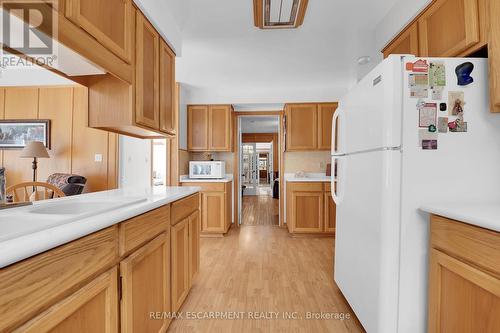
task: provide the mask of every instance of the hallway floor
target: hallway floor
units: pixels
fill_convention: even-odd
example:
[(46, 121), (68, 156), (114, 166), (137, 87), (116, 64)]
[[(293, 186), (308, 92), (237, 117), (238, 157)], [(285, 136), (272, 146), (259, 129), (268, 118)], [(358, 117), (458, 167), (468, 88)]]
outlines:
[[(302, 237), (293, 239), (284, 228), (260, 225), (232, 228), (226, 238), (201, 238), (201, 265), (200, 272), (187, 299), (180, 311), (184, 313), (195, 312), (200, 316), (206, 316), (210, 311), (214, 312), (218, 311), (229, 316), (228, 311), (236, 313), (243, 312), (239, 319), (174, 319), (168, 332), (212, 332), (216, 333), (275, 332), (315, 332), (363, 332), (362, 328), (332, 279), (334, 239), (330, 238)], [(320, 320), (306, 319), (307, 312), (322, 313), (334, 318)], [(296, 319), (283, 319), (285, 312)], [(264, 319), (263, 316), (271, 317), (279, 319)], [(337, 319), (344, 315), (344, 320)], [(277, 313), (272, 315), (266, 312)]]
[(279, 199), (273, 199), (270, 193), (265, 192), (264, 195), (250, 196), (242, 196), (242, 223), (245, 225), (272, 225), (279, 226)]

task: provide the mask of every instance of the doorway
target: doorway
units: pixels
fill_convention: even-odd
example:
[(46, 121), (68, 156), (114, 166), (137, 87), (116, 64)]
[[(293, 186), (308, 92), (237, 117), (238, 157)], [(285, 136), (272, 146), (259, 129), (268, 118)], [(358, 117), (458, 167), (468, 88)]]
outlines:
[(239, 212), (239, 223), (243, 225), (279, 225), (279, 192), (280, 138), (280, 115), (247, 115), (238, 117), (239, 179), (240, 188), (238, 192)]

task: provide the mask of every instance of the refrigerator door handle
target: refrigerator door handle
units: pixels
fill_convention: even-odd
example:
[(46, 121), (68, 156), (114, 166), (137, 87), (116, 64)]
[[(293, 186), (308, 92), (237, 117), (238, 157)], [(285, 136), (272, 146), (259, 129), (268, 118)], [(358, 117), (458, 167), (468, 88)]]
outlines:
[[(341, 107), (337, 108), (333, 115), (332, 120), (332, 130), (331, 149), (332, 155), (336, 154), (338, 151), (338, 139), (339, 139), (337, 131), (338, 126), (337, 125), (340, 114), (344, 111), (340, 108)], [(341, 142), (346, 142), (343, 140), (341, 140)]]
[(340, 205), (343, 200), (345, 192), (344, 179), (345, 181), (345, 156), (332, 156), (332, 170), (333, 170), (331, 178), (331, 191), (332, 197), (336, 205)]

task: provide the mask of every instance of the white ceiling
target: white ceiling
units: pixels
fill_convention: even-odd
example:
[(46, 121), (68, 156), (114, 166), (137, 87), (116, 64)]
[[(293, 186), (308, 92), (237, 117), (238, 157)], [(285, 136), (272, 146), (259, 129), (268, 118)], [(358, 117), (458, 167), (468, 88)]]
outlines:
[(242, 133), (278, 133), (279, 119), (277, 116), (249, 116), (247, 117), (241, 117), (241, 127)]
[(270, 103), (331, 100), (338, 98), (355, 82), (360, 70), (356, 61), (359, 56), (370, 55), (377, 60), (379, 53), (375, 46), (375, 28), (397, 0), (310, 0), (304, 23), (299, 29), (287, 30), (261, 30), (253, 26), (253, 1), (218, 0), (216, 5), (213, 1), (199, 0), (167, 0), (173, 3), (182, 1), (185, 6), (171, 6), (177, 11), (182, 37), (182, 56), (177, 59), (177, 79), (190, 89), (191, 103)]

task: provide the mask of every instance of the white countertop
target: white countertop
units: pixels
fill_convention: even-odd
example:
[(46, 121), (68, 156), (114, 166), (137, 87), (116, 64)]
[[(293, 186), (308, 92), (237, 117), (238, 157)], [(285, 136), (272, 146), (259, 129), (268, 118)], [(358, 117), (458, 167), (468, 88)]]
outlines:
[(432, 214), (439, 215), (444, 217), (495, 231), (500, 233), (500, 203), (479, 203), (475, 204), (471, 203), (445, 203), (441, 204), (437, 203), (438, 204), (427, 204), (420, 207), (421, 210)]
[(35, 202), (32, 206), (6, 209), (0, 211), (0, 268), (48, 250), (90, 234), (180, 199), (200, 191), (200, 187), (169, 187), (161, 186), (147, 189), (123, 189), (91, 193), (75, 196)]
[(189, 176), (188, 175), (184, 175), (180, 176), (180, 182), (183, 183), (187, 183), (191, 182), (196, 183), (206, 183), (210, 182), (225, 183), (233, 181), (233, 174), (225, 174), (227, 175), (223, 178), (211, 179), (199, 179), (189, 178)]
[(290, 182), (330, 182), (331, 180), (331, 176), (327, 176), (323, 173), (306, 173), (305, 172), (304, 177), (297, 177), (295, 174), (291, 173), (285, 173), (285, 181)]

